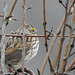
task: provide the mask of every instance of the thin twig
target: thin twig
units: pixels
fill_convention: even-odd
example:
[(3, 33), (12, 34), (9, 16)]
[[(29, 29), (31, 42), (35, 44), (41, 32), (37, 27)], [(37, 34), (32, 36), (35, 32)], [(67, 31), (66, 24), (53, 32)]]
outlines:
[[(23, 37), (23, 35), (13, 34), (6, 34), (6, 38), (7, 37), (13, 36), (12, 37), (14, 36), (15, 37)], [(25, 35), (25, 37), (46, 37), (43, 35)], [(48, 35), (50, 36), (45, 36), (48, 37), (54, 37), (54, 35)], [(65, 35), (64, 37), (69, 37), (69, 35)], [(61, 35), (56, 36), (59, 37), (61, 37)], [(70, 37), (73, 38), (75, 38), (75, 36)], [(0, 34), (0, 38), (2, 35), (3, 34)]]
[(72, 12), (71, 9), (73, 7), (74, 3), (75, 0), (71, 0), (71, 4), (70, 2), (68, 13), (71, 13)]
[(38, 75), (40, 75), (40, 72), (38, 68), (37, 69)]
[(15, 0), (13, 5), (8, 15), (9, 17), (11, 15), (17, 2), (19, 0)]
[(51, 53), (53, 46), (54, 45), (56, 40), (58, 36), (58, 34), (60, 31), (64, 23), (65, 19), (65, 18), (64, 16), (63, 20), (60, 25), (58, 29), (56, 34), (55, 34), (51, 44), (49, 49), (46, 55), (45, 60), (42, 66), (41, 71), (41, 75), (42, 75), (46, 64), (50, 53)]
[(7, 0), (4, 0), (4, 14), (3, 21), (2, 30), (2, 34), (1, 47), (1, 66), (3, 73), (3, 75), (5, 75), (5, 36), (6, 38), (5, 34), (6, 36), (6, 31), (5, 26), (6, 28), (6, 23), (5, 19), (7, 15)]
[(74, 37), (72, 44), (70, 46), (70, 50), (68, 56), (70, 55), (72, 50), (74, 46), (75, 39)]
[(69, 59), (71, 56), (75, 54), (75, 51), (73, 52), (67, 57), (64, 59)]
[[(26, 8), (24, 8), (23, 8), (24, 13), (23, 22), (23, 45), (22, 49), (23, 47), (22, 52), (22, 67), (23, 75), (24, 75), (24, 66), (25, 54), (25, 28), (26, 16)], [(26, 0), (23, 0), (23, 3), (24, 7), (26, 6)]]
[(75, 54), (75, 51), (71, 53), (68, 58)]
[(60, 62), (61, 53), (63, 44), (65, 32), (66, 27), (67, 15), (68, 2), (68, 0), (66, 0), (66, 5), (65, 18), (64, 25), (61, 38), (60, 39), (59, 48), (59, 52), (58, 61), (57, 68), (57, 72), (59, 70)]
[[(72, 21), (71, 27), (69, 35), (70, 35), (69, 38), (68, 45), (67, 43), (66, 48), (64, 56), (66, 58), (68, 56), (69, 48), (70, 44), (73, 31), (73, 29), (75, 18), (75, 12), (74, 10), (74, 15)], [(61, 71), (64, 72), (65, 71), (66, 61), (64, 58), (63, 60), (61, 68)]]
[[(74, 53), (71, 54), (71, 52), (74, 46), (75, 38), (73, 40), (72, 44), (70, 45), (70, 50), (67, 57), (65, 58), (65, 64), (64, 64), (65, 66), (64, 66), (64, 69), (66, 66), (68, 61), (68, 58), (73, 55)], [(71, 54), (71, 55), (70, 54)]]
[[(13, 20), (18, 21), (17, 19), (10, 17), (9, 19)], [(0, 17), (3, 17), (3, 15), (0, 15)]]
[(62, 4), (65, 9), (66, 9), (66, 7), (62, 1), (63, 0), (58, 0), (60, 4), (61, 3)]
[[(19, 0), (15, 0), (13, 5), (8, 15), (9, 17), (11, 15), (17, 2)], [(7, 24), (9, 20), (10, 19), (7, 19)]]
[(0, 15), (0, 17), (3, 17), (3, 15)]
[(75, 63), (75, 59), (74, 59), (65, 71), (66, 72), (67, 72), (72, 68)]
[[(44, 23), (44, 29), (45, 41), (46, 52), (48, 52), (48, 47), (46, 34), (46, 22), (45, 9), (45, 0), (43, 0), (43, 11)], [(52, 67), (52, 63), (51, 62), (50, 57), (48, 57), (48, 61), (50, 66), (51, 73), (52, 72), (54, 71)]]

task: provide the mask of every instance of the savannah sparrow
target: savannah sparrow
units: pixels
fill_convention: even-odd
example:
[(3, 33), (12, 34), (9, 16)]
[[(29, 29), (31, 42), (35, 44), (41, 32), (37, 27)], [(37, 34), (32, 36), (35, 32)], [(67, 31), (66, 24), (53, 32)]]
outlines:
[[(23, 38), (21, 37), (10, 37), (7, 41), (6, 43), (6, 47), (5, 51), (6, 57), (5, 56), (6, 62), (6, 64), (10, 63), (14, 65), (18, 65), (17, 64), (22, 62), (22, 48)], [(25, 61), (24, 59), (25, 63), (29, 61), (37, 54), (39, 47), (39, 42), (38, 37), (26, 37), (25, 41), (26, 39), (25, 46)], [(36, 35), (37, 30), (31, 25), (30, 24), (26, 24), (25, 31), (26, 35)], [(22, 26), (14, 33), (12, 33), (18, 35), (16, 34), (20, 35), (23, 35), (23, 26)]]

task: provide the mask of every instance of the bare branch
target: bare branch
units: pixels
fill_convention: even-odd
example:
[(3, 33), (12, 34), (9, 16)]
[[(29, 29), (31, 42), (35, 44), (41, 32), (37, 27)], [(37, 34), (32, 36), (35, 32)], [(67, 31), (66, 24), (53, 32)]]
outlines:
[(71, 71), (71, 69), (75, 63), (75, 59), (74, 59), (65, 71), (66, 72), (68, 72), (70, 69)]

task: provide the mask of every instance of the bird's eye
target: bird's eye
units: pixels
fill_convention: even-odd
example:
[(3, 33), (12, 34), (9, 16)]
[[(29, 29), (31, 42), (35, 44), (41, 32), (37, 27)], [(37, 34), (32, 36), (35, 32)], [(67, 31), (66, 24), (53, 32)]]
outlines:
[(32, 30), (34, 33), (35, 29), (36, 28), (31, 28), (31, 32)]

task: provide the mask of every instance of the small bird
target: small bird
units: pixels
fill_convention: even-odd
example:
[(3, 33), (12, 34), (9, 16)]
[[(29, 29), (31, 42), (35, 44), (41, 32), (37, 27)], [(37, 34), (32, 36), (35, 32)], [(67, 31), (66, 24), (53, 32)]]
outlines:
[[(22, 61), (22, 49), (23, 37), (10, 37), (6, 42), (5, 56), (6, 64), (11, 63), (13, 65), (17, 65), (19, 62), (21, 65)], [(24, 59), (25, 63), (30, 61), (33, 57), (35, 57), (38, 51), (39, 47), (39, 41), (38, 37), (24, 37), (26, 38), (25, 41), (26, 39), (25, 46), (25, 61)], [(36, 35), (37, 30), (31, 25), (30, 24), (26, 24), (25, 31), (27, 36), (28, 35)], [(23, 26), (22, 26), (13, 34), (23, 35)]]

